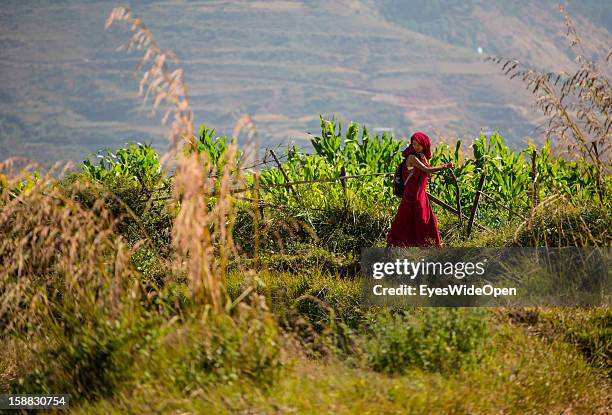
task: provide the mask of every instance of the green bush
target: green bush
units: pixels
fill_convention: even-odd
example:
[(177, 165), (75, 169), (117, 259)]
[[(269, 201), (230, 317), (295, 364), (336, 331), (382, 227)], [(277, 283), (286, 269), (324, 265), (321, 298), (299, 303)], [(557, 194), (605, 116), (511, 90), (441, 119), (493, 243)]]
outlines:
[(62, 324), (48, 320), (41, 334), (25, 341), (24, 347), (28, 349), (28, 358), (20, 375), (10, 386), (12, 393), (70, 393), (72, 401), (90, 400), (112, 395), (117, 388), (130, 379), (134, 362), (134, 351), (143, 331), (125, 322), (114, 320), (100, 314), (97, 318), (88, 317), (89, 322), (77, 321), (78, 317), (74, 315), (66, 315)]
[[(258, 273), (260, 284), (257, 291), (264, 295), (281, 329), (290, 334), (302, 345), (304, 351), (311, 357), (319, 357), (338, 352), (348, 356), (356, 351), (352, 335), (363, 321), (363, 311), (361, 307), (361, 292), (359, 280), (346, 278), (329, 272), (324, 269), (326, 263), (314, 262), (315, 258), (304, 259), (305, 262), (300, 262), (300, 255), (292, 256), (288, 259), (286, 255), (276, 255), (268, 260), (276, 263), (289, 260), (302, 265), (299, 272), (289, 270), (284, 272), (263, 270)], [(244, 291), (244, 275), (239, 273), (231, 273), (228, 280), (228, 292), (233, 299)], [(318, 249), (318, 255), (325, 257), (324, 250)], [(267, 267), (267, 260), (261, 265)]]
[(464, 367), (476, 364), (486, 355), (488, 331), (487, 313), (481, 310), (432, 308), (416, 312), (382, 312), (374, 316), (368, 330), (368, 338), (366, 348), (369, 364), (376, 371), (401, 374), (415, 368), (437, 372), (454, 372)]
[(172, 223), (174, 215), (166, 204), (171, 191), (171, 180), (165, 177), (160, 164), (158, 155), (149, 144), (129, 144), (113, 153), (109, 149), (99, 154), (101, 160), (97, 165), (88, 160), (83, 161), (80, 172), (69, 174), (61, 180), (60, 185), (67, 195), (90, 209), (101, 200), (116, 220), (115, 230), (125, 238), (132, 246), (140, 241), (144, 242), (133, 254), (131, 258), (135, 268), (142, 274), (141, 280), (147, 290), (162, 288), (169, 278), (170, 270), (165, 261), (172, 255), (171, 233)]
[(120, 233), (133, 243), (141, 239), (148, 239), (155, 244), (156, 251), (164, 256), (168, 256), (169, 251), (172, 216), (165, 204), (171, 192), (171, 179), (164, 176), (158, 156), (149, 144), (129, 144), (113, 153), (109, 150), (99, 153), (100, 161), (97, 165), (88, 160), (83, 161), (80, 174), (74, 174), (64, 179), (64, 188), (76, 199), (89, 206), (101, 197), (105, 198), (107, 207), (112, 211), (115, 217), (121, 218), (118, 227)]
[(150, 144), (129, 144), (124, 148), (119, 149), (114, 153), (109, 150), (104, 150), (98, 154), (99, 162), (97, 165), (93, 163), (88, 159), (84, 161), (81, 167), (84, 173), (93, 180), (105, 183), (111, 182), (114, 178), (121, 177), (126, 178), (138, 183), (144, 188), (151, 190), (161, 182), (163, 178), (163, 174), (158, 155)]
[(185, 392), (189, 392), (209, 383), (233, 383), (239, 381), (251, 382), (257, 385), (264, 386), (272, 384), (279, 376), (282, 366), (282, 340), (278, 334), (276, 322), (270, 314), (256, 315), (255, 308), (240, 304), (241, 310), (232, 317), (223, 315), (202, 320), (186, 322), (180, 329), (170, 332), (158, 353), (158, 376), (165, 376), (174, 381), (177, 387)]

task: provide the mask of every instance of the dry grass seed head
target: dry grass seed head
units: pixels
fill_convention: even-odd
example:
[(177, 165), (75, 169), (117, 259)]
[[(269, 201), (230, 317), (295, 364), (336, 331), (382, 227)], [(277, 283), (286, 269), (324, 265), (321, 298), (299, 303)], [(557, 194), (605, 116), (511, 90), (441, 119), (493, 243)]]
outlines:
[[(183, 71), (175, 54), (169, 50), (162, 51), (155, 40), (151, 32), (143, 22), (141, 18), (135, 16), (129, 7), (117, 7), (112, 10), (106, 21), (105, 27), (109, 29), (115, 21), (124, 21), (128, 23), (130, 30), (133, 34), (128, 44), (120, 48), (128, 51), (144, 49), (144, 53), (137, 66), (137, 71), (143, 71), (139, 86), (139, 92), (143, 99), (143, 103), (147, 102), (149, 96), (153, 94), (153, 114), (163, 101), (168, 105), (162, 118), (164, 124), (172, 114), (173, 118), (169, 135), (169, 148), (162, 160), (163, 164), (174, 159), (185, 140), (193, 146), (195, 145), (194, 118)], [(169, 63), (178, 67), (173, 70), (169, 68)]]
[[(586, 57), (582, 42), (571, 19), (562, 6), (561, 8), (567, 29), (567, 38), (570, 46), (575, 53), (578, 67), (572, 72), (553, 73), (536, 71), (514, 59), (495, 57), (486, 58), (501, 66), (503, 73), (512, 79), (516, 77), (521, 79), (526, 86), (536, 97), (535, 107), (540, 109), (547, 119), (544, 136), (558, 139), (571, 155), (579, 154), (588, 159), (597, 167), (597, 179), (599, 193), (603, 200), (605, 190), (602, 184), (602, 177), (610, 160), (609, 151), (612, 146), (612, 90), (607, 72)], [(612, 53), (608, 53), (606, 63), (611, 59)]]
[[(173, 118), (169, 135), (169, 149), (161, 161), (165, 163), (179, 156), (173, 190), (179, 212), (173, 227), (173, 243), (179, 254), (175, 265), (180, 269), (186, 267), (190, 288), (196, 303), (208, 303), (216, 313), (221, 313), (227, 300), (224, 282), (227, 263), (230, 255), (239, 260), (232, 236), (232, 227), (234, 222), (232, 188), (243, 179), (237, 166), (236, 147), (232, 141), (222, 163), (222, 172), (218, 172), (206, 156), (197, 154), (193, 112), (189, 99), (183, 71), (175, 54), (168, 50), (163, 52), (142, 20), (134, 15), (131, 9), (126, 7), (116, 7), (110, 14), (106, 22), (107, 29), (116, 21), (126, 21), (133, 35), (123, 50), (145, 50), (136, 70), (143, 70), (139, 90), (144, 102), (153, 94), (153, 111), (165, 102), (168, 106), (161, 121), (165, 122), (172, 114)], [(252, 157), (257, 151), (257, 136), (254, 121), (246, 115), (237, 122), (235, 133), (236, 137), (243, 130), (247, 131), (246, 157)], [(175, 65), (177, 69), (169, 70), (169, 64)], [(218, 191), (215, 189), (219, 176)], [(179, 150), (185, 150), (182, 157)]]
[(0, 218), (0, 232), (5, 236), (0, 242), (0, 317), (10, 328), (33, 327), (40, 317), (49, 314), (51, 306), (58, 304), (70, 304), (76, 312), (97, 308), (109, 311), (111, 315), (118, 315), (126, 306), (132, 307), (139, 291), (138, 274), (131, 266), (129, 249), (120, 236), (113, 233), (114, 221), (101, 199), (97, 201), (92, 209), (86, 209), (60, 191), (53, 178), (46, 176), (36, 182), (32, 188), (16, 197), (3, 196)]

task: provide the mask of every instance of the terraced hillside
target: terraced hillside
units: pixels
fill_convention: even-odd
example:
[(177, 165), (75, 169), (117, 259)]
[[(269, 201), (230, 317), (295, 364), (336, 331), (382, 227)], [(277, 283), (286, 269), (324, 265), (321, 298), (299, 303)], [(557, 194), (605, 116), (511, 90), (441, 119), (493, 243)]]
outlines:
[[(527, 135), (536, 135), (537, 116), (531, 108), (531, 98), (519, 83), (508, 82), (494, 65), (483, 62), (483, 56), (490, 52), (519, 57), (539, 67), (559, 69), (572, 64), (566, 55), (562, 18), (550, 2), (517, 2), (518, 8), (508, 7), (506, 2), (392, 1), (217, 1), (203, 2), (135, 1), (130, 3), (152, 30), (161, 46), (175, 51), (184, 66), (197, 121), (217, 126), (220, 132), (230, 134), (239, 115), (247, 113), (254, 117), (264, 146), (293, 141), (306, 145), (307, 131), (316, 131), (320, 112), (366, 123), (371, 127), (390, 127), (400, 135), (416, 129), (453, 136), (484, 129), (499, 129), (511, 143), (522, 143)], [(145, 109), (138, 110), (133, 73), (137, 57), (114, 52), (129, 36), (116, 27), (105, 32), (103, 24), (114, 3), (88, 1), (74, 2), (41, 1), (35, 4), (7, 0), (0, 12), (0, 159), (17, 154), (40, 160), (78, 159), (103, 146), (115, 147), (127, 141), (152, 141), (159, 150), (164, 150), (165, 133), (157, 118), (148, 117)], [(595, 47), (611, 44), (606, 5), (591, 1), (574, 7), (578, 25)]]

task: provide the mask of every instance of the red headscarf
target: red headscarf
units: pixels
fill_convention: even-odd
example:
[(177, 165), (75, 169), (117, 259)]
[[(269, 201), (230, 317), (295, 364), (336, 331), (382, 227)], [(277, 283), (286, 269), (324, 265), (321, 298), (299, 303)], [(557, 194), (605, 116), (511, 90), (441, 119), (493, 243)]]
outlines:
[(417, 155), (418, 158), (417, 152), (412, 145), (412, 140), (417, 141), (423, 148), (422, 153), (427, 160), (431, 159), (431, 145), (429, 137), (425, 133), (419, 132), (415, 132), (411, 137), (411, 143), (402, 153), (404, 157), (408, 157), (411, 154)]

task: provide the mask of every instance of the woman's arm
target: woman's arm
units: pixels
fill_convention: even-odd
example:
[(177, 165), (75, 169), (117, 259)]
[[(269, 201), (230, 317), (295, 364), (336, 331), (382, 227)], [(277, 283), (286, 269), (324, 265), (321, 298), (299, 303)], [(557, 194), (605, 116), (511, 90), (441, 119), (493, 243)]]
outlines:
[(424, 172), (428, 173), (432, 173), (440, 171), (445, 169), (449, 169), (453, 167), (453, 163), (448, 163), (440, 166), (432, 167), (428, 167), (421, 162), (415, 155), (411, 154), (408, 158), (408, 166), (415, 167)]

